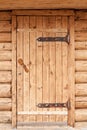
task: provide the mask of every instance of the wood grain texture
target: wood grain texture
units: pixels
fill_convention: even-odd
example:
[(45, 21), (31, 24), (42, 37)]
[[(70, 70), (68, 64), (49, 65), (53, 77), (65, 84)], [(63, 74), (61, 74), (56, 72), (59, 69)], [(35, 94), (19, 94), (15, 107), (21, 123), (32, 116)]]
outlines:
[[(56, 52), (56, 47), (55, 42), (50, 43), (52, 44), (47, 43), (49, 44), (49, 51), (50, 65), (50, 70), (49, 74), (50, 80), (49, 78), (50, 82), (49, 81), (50, 84), (49, 85), (50, 87), (48, 91), (50, 91), (49, 95), (50, 93), (49, 97), (50, 95), (50, 101), (49, 99), (50, 103), (56, 102), (56, 84), (55, 77), (56, 79), (55, 74), (56, 70), (55, 65), (56, 59), (56, 55), (55, 50)], [(50, 23), (48, 28), (55, 28), (56, 26), (55, 22), (56, 18), (55, 16), (51, 17), (48, 17), (48, 23)], [(55, 116), (50, 116), (49, 121), (54, 122), (55, 120)], [(55, 37), (56, 34), (54, 33), (49, 33), (49, 35), (52, 35), (50, 36)], [(51, 111), (55, 111), (55, 108), (50, 108)]]
[(87, 20), (79, 20), (75, 21), (75, 31), (78, 32), (87, 32)]
[(0, 43), (0, 51), (11, 51), (12, 49), (12, 44), (10, 43)]
[(87, 97), (86, 96), (82, 97), (83, 96), (79, 97), (76, 97), (76, 102), (75, 107), (78, 109), (87, 109)]
[(0, 33), (0, 42), (11, 42), (11, 33)]
[(74, 18), (72, 15), (69, 19), (69, 23), (70, 33), (70, 43), (68, 47), (68, 78), (69, 92), (69, 97), (71, 104), (71, 109), (69, 110), (68, 117), (68, 125), (73, 126), (74, 126), (75, 122), (75, 86), (74, 88), (75, 84), (75, 52), (74, 37)]
[(0, 21), (4, 21), (11, 20), (11, 12), (9, 11), (1, 11), (0, 14)]
[[(43, 103), (50, 102), (50, 51), (49, 53), (50, 49), (50, 46), (48, 42), (45, 42), (45, 44), (43, 44), (43, 58), (42, 56), (43, 60), (43, 63), (42, 68), (43, 66), (42, 71), (43, 71), (42, 73), (43, 75), (42, 74), (43, 79), (42, 84), (43, 82), (43, 97), (42, 101)], [(49, 17), (45, 17), (44, 15), (43, 20), (43, 28), (48, 28), (49, 23), (51, 23), (50, 22), (50, 18)], [(47, 115), (43, 116), (43, 121), (49, 121), (50, 119), (48, 118), (51, 118)], [(43, 37), (48, 36), (51, 34), (44, 32), (43, 33)], [(45, 108), (47, 109), (43, 108), (43, 112), (44, 111), (46, 110), (47, 111), (50, 109)], [(48, 20), (49, 22), (48, 24), (48, 22)]]
[[(56, 42), (56, 102), (60, 102), (58, 103), (62, 102), (62, 77), (63, 79), (62, 70), (62, 64), (61, 66), (62, 62), (62, 44), (60, 42)], [(60, 17), (56, 16), (56, 28), (60, 27), (61, 29), (62, 27), (62, 23), (61, 25), (62, 16), (60, 20), (58, 20), (59, 18)], [(58, 115), (56, 117), (56, 123), (58, 121), (62, 121), (62, 117)], [(56, 111), (60, 110), (62, 108), (56, 108)], [(56, 33), (56, 37), (58, 34), (59, 33)]]
[(12, 65), (11, 61), (0, 61), (0, 70), (12, 70)]
[[(37, 33), (34, 32), (30, 33), (30, 112), (31, 110), (36, 111), (36, 34)], [(30, 26), (28, 27), (32, 28), (36, 27), (36, 17), (34, 16), (30, 16)], [(30, 116), (30, 121), (35, 121), (36, 119), (36, 117), (34, 116)]]
[(85, 41), (83, 42), (87, 41), (87, 32), (86, 31), (84, 32), (75, 32), (75, 41), (80, 42), (82, 42)]
[[(42, 49), (43, 47), (42, 42), (38, 43), (39, 42), (36, 43), (37, 49), (37, 58), (36, 56), (37, 64), (37, 77), (36, 75), (37, 79), (37, 89), (36, 87), (37, 91), (36, 89), (37, 95), (37, 104), (41, 102), (42, 102), (43, 95), (42, 94), (43, 90), (43, 86), (42, 82), (43, 84), (42, 79), (42, 59), (43, 61), (42, 56)], [(37, 16), (36, 21), (37, 27), (38, 29), (43, 27), (43, 18), (44, 17), (40, 16), (41, 17)], [(38, 115), (37, 118), (37, 122), (41, 122), (42, 120), (42, 115)], [(42, 36), (43, 33), (41, 32), (37, 32), (36, 37)], [(42, 111), (42, 109), (41, 108), (37, 108), (37, 111)]]
[(81, 41), (83, 42), (75, 42), (75, 49), (78, 50), (86, 50), (87, 48), (87, 42), (85, 41)]
[(45, 15), (43, 16), (49, 16), (49, 15), (53, 16), (57, 15), (60, 16), (64, 15), (62, 16), (67, 16), (74, 15), (74, 11), (73, 10), (69, 11), (71, 10), (54, 10), (56, 9), (52, 10), (51, 9), (49, 10), (36, 10), (32, 9), (34, 10), (13, 10), (13, 15), (23, 15), (34, 16), (32, 15), (36, 16), (34, 15), (39, 16), (37, 15), (41, 16)]
[(78, 122), (86, 122), (87, 120), (87, 109), (77, 109), (75, 112), (75, 121)]
[(11, 84), (7, 84), (3, 83), (5, 84), (0, 84), (0, 98), (11, 98), (11, 93), (12, 95), (11, 90)]
[(75, 87), (76, 88), (75, 91), (76, 96), (87, 96), (87, 84), (85, 83), (81, 84), (76, 84)]
[(15, 1), (8, 0), (4, 0), (0, 2), (0, 6), (1, 4), (0, 9), (6, 10), (4, 9), (62, 9), (60, 8), (67, 9), (67, 8), (71, 9), (69, 8), (74, 9), (72, 8), (79, 9), (86, 9), (87, 8), (86, 4), (87, 6), (87, 1), (85, 0), (84, 0), (79, 3), (79, 0), (72, 0), (72, 2), (71, 2), (67, 0), (66, 1), (66, 2), (58, 0), (57, 1), (55, 0), (50, 0), (52, 1), (44, 0), (46, 1), (42, 0), (38, 0), (36, 4), (35, 2), (37, 1), (34, 0), (30, 1), (30, 2), (26, 0), (25, 1), (21, 0)]
[(76, 61), (76, 65), (75, 68), (77, 72), (86, 72), (87, 70), (87, 61)]
[(0, 123), (11, 123), (11, 117), (12, 119), (11, 112), (10, 111), (0, 111)]
[(0, 98), (0, 111), (11, 111), (12, 109), (12, 105), (11, 98)]
[(75, 82), (78, 83), (87, 83), (87, 72), (76, 72), (75, 75)]
[(76, 50), (75, 53), (75, 59), (78, 60), (87, 60), (87, 51), (85, 50)]
[(87, 20), (87, 11), (83, 11), (79, 10), (81, 11), (76, 11), (75, 16), (77, 20)]
[(0, 71), (0, 83), (11, 83), (12, 79), (11, 71)]
[(12, 29), (10, 21), (0, 21), (0, 33), (3, 32), (11, 32), (11, 27)]
[[(23, 79), (24, 81), (23, 82), (24, 86), (23, 84), (24, 88), (24, 94), (23, 92), (24, 96), (24, 100), (23, 98), (24, 101), (23, 106), (24, 104), (23, 109), (25, 111), (29, 111), (29, 97), (30, 87), (29, 80), (30, 82), (29, 75), (29, 71), (27, 74), (25, 70), (23, 70)], [(29, 52), (29, 46), (30, 48), (29, 43), (29, 33), (28, 32), (24, 32), (24, 44), (23, 53), (24, 63), (29, 70), (29, 55), (30, 57)], [(29, 28), (29, 16), (26, 16), (22, 19), (24, 19), (24, 29)], [(28, 119), (25, 115), (24, 120), (25, 122), (29, 122), (29, 116)]]
[[(62, 79), (63, 77), (62, 82), (62, 102), (67, 102), (69, 97), (68, 96), (68, 66), (67, 68), (68, 64), (68, 43), (67, 45), (65, 41), (62, 45)], [(63, 32), (67, 32), (66, 31), (68, 32), (68, 17), (62, 17), (62, 23), (61, 21), (62, 27), (64, 30), (67, 30)], [(67, 116), (63, 116), (63, 120), (61, 121), (67, 121)], [(64, 109), (62, 110), (66, 110), (66, 111), (68, 110)], [(67, 33), (66, 34), (67, 36)]]
[(17, 101), (16, 97), (17, 85), (16, 69), (16, 58), (17, 54), (16, 56), (17, 52), (16, 48), (17, 50), (16, 40), (16, 16), (12, 16), (12, 127), (15, 128), (16, 126), (17, 117), (16, 116), (16, 102), (17, 104), (16, 99)]
[(87, 122), (76, 122), (75, 125), (76, 128), (82, 128), (85, 127), (83, 128), (87, 127)]
[(3, 61), (8, 61), (12, 60), (12, 52), (10, 51), (0, 51), (0, 60)]
[[(17, 32), (17, 111), (22, 111), (23, 109), (23, 69), (18, 62), (19, 58), (22, 58), (23, 60), (23, 32)], [(23, 28), (23, 16), (17, 18), (18, 28), (21, 29)], [(18, 122), (19, 120), (22, 121), (23, 121), (22, 115), (20, 118), (17, 117)]]

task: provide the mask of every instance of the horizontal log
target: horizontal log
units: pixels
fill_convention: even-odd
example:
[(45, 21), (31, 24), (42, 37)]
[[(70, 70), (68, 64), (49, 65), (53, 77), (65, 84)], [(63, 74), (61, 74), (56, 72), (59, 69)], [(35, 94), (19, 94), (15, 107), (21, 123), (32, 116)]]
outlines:
[(11, 25), (10, 21), (0, 21), (0, 32), (11, 32)]
[(11, 111), (12, 107), (11, 104), (11, 98), (0, 98), (0, 111)]
[(6, 20), (11, 20), (11, 12), (9, 11), (2, 11), (4, 12), (0, 12), (0, 19), (1, 21)]
[(85, 95), (84, 97), (80, 96), (81, 97), (76, 97), (75, 101), (78, 102), (87, 102), (87, 97)]
[(76, 50), (75, 53), (75, 59), (78, 60), (87, 60), (87, 50)]
[(11, 123), (0, 123), (0, 130), (12, 130), (12, 126)]
[(0, 123), (0, 130), (12, 130), (12, 126), (11, 123)]
[(87, 32), (75, 32), (75, 41), (87, 41)]
[(10, 98), (11, 96), (11, 91), (12, 87), (11, 89), (11, 84), (0, 84), (0, 98)]
[(87, 102), (76, 102), (75, 104), (75, 108), (78, 109), (85, 109), (86, 108), (87, 110)]
[(77, 20), (79, 21), (75, 21), (75, 31), (77, 32), (79, 32), (82, 31), (80, 32), (84, 31), (82, 32), (87, 31), (87, 20)]
[(11, 37), (11, 33), (0, 33), (0, 42), (11, 42), (12, 41)]
[[(84, 128), (86, 128), (82, 130), (86, 130), (87, 124), (87, 122), (76, 122), (75, 125), (75, 127), (80, 128), (78, 127)], [(75, 129), (78, 130), (80, 129)]]
[(12, 60), (12, 51), (0, 51), (0, 60), (4, 61), (4, 60), (8, 61), (6, 60)]
[(0, 83), (10, 83), (12, 79), (12, 76), (11, 71), (0, 71)]
[(87, 61), (76, 61), (75, 64), (76, 62), (75, 66), (75, 70), (80, 72), (84, 72), (87, 71)]
[(87, 121), (87, 109), (77, 109), (75, 112), (75, 121), (78, 122), (82, 122), (85, 121), (83, 122)]
[(87, 42), (85, 41), (81, 41), (83, 42), (75, 42), (75, 49), (80, 50), (87, 49)]
[(87, 108), (87, 97), (76, 97), (75, 107), (78, 109), (81, 108)]
[(75, 94), (77, 96), (87, 96), (87, 84), (76, 84), (75, 87), (75, 91), (76, 89)]
[(12, 43), (0, 43), (0, 51), (8, 51), (12, 50)]
[[(68, 16), (72, 15), (70, 16), (74, 15), (74, 11), (72, 10), (55, 10), (57, 9), (51, 10), (43, 10), (45, 9), (41, 10), (35, 10), (37, 9), (33, 10), (35, 9), (31, 10), (33, 9), (29, 10), (13, 10), (12, 15), (20, 15), (18, 16), (23, 15), (33, 16), (32, 15), (36, 16), (40, 16), (44, 15), (45, 16), (49, 15), (53, 16), (57, 15), (60, 16), (64, 15), (62, 16)], [(29, 2), (29, 4), (30, 4), (30, 3)]]
[(77, 20), (87, 20), (87, 10), (86, 12), (82, 11), (76, 11), (75, 18)]
[(0, 111), (0, 123), (11, 123), (11, 112), (9, 111)]
[(12, 70), (12, 62), (10, 61), (0, 61), (0, 70)]
[(78, 83), (87, 83), (87, 72), (76, 72), (75, 77), (75, 82)]

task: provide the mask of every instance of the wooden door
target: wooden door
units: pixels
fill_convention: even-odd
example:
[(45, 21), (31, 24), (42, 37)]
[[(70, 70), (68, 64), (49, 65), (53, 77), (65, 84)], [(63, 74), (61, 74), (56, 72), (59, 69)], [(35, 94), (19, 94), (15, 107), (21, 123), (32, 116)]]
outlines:
[[(70, 29), (70, 21), (69, 17), (65, 16), (30, 16), (26, 15), (28, 16), (17, 16), (17, 122), (60, 122), (67, 121), (67, 115), (68, 111), (67, 108), (39, 108), (38, 109), (37, 104), (42, 103), (61, 103), (66, 102), (68, 101), (70, 97), (69, 84), (69, 79), (71, 83), (70, 71), (69, 66), (71, 64), (72, 64), (69, 59), (73, 54), (69, 44), (66, 42), (59, 41), (55, 42), (41, 42), (37, 41), (37, 38), (42, 37), (65, 37), (69, 32), (69, 34), (71, 38)], [(71, 65), (71, 69), (72, 69), (72, 65)]]

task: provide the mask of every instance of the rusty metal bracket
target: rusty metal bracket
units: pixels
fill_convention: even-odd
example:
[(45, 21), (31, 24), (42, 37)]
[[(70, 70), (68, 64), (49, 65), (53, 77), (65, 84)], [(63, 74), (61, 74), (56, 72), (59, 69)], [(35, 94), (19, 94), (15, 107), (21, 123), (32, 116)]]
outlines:
[(37, 107), (42, 108), (52, 108), (55, 107), (53, 108), (57, 107), (61, 107), (59, 108), (63, 107), (68, 109), (68, 111), (71, 107), (70, 106), (70, 100), (69, 100), (65, 103), (39, 103), (37, 106)]
[(58, 41), (62, 42), (65, 42), (69, 44), (70, 42), (70, 38), (69, 33), (64, 37), (41, 37), (37, 38), (37, 41), (40, 42), (58, 42), (56, 41), (60, 42)]

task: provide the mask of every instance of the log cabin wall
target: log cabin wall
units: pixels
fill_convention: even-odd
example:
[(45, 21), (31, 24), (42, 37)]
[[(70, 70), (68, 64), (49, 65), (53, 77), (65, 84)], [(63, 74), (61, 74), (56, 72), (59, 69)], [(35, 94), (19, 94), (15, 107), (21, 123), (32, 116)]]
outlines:
[(12, 42), (11, 37), (12, 28), (11, 23), (11, 15), (10, 11), (2, 11), (4, 12), (0, 12), (0, 123), (11, 123), (11, 109), (12, 111), (11, 104), (11, 91), (12, 87), (11, 89), (12, 77), (12, 69), (11, 65), (12, 61), (12, 49), (11, 45), (12, 47), (11, 42)]
[[(75, 123), (77, 127), (81, 125), (87, 125), (87, 12), (81, 11), (75, 11), (75, 58), (76, 64), (75, 72), (75, 84), (76, 82), (75, 89), (76, 105), (75, 116)], [(0, 14), (0, 123), (11, 123), (12, 118), (11, 117), (12, 107), (11, 103), (12, 97), (11, 99), (12, 91), (12, 70), (12, 39), (11, 35), (12, 31), (12, 21), (11, 12), (9, 11), (1, 11)]]
[(75, 16), (75, 60), (76, 62), (75, 66), (76, 64), (75, 72), (76, 70), (75, 74), (76, 78), (75, 76), (75, 87), (76, 93), (75, 91), (76, 107), (75, 116), (76, 126), (82, 126), (86, 125), (87, 127), (87, 11), (76, 11)]

